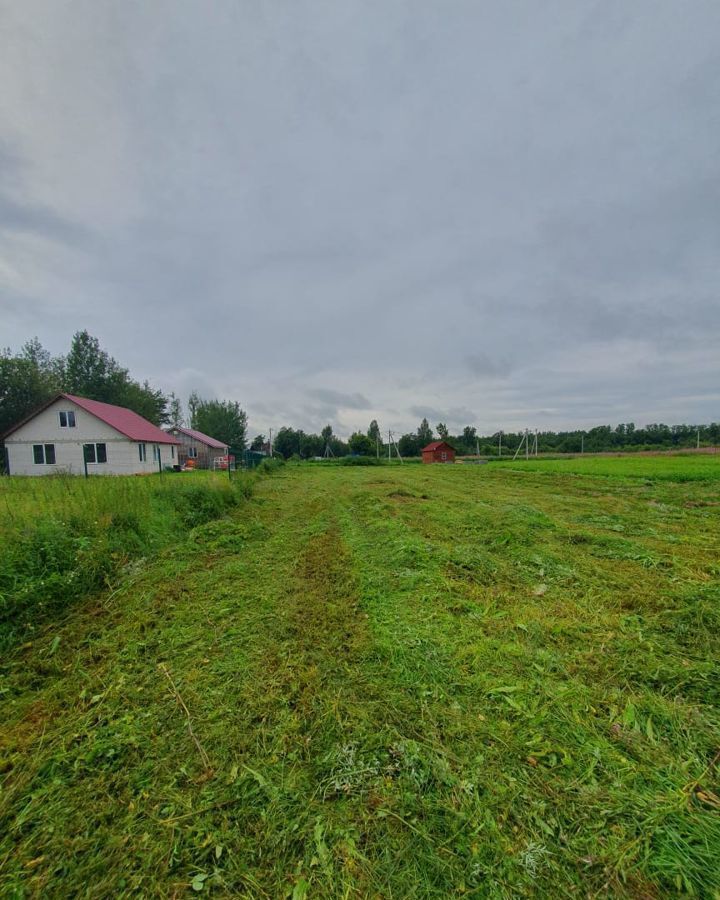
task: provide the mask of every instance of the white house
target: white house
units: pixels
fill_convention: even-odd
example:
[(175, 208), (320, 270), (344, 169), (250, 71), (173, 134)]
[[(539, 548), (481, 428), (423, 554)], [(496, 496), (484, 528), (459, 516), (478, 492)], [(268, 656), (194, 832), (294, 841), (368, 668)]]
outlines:
[(177, 464), (179, 441), (131, 410), (121, 407), (63, 393), (57, 395), (6, 433), (4, 439), (8, 472), (12, 475), (45, 475), (57, 473), (84, 474), (87, 466), (87, 474), (139, 474), (156, 472), (164, 467)]

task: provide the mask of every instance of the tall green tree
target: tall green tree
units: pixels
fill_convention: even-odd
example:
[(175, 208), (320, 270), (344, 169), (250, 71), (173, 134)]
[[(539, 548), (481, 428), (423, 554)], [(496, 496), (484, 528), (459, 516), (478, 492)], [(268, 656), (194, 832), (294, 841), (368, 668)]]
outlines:
[(288, 460), (293, 454), (297, 452), (297, 435), (294, 429), (283, 425), (278, 431), (273, 440), (273, 453)]
[(375, 441), (365, 434), (361, 432), (355, 432), (350, 436), (348, 443), (351, 453), (370, 456), (376, 454), (376, 445)]
[(86, 329), (73, 335), (70, 350), (65, 360), (63, 378), (63, 386), (67, 392), (92, 399), (112, 403), (117, 402), (117, 395), (121, 390), (124, 374), (116, 362), (100, 346), (98, 339), (90, 335)]
[(377, 420), (373, 419), (370, 424), (368, 429), (367, 436), (374, 442), (382, 442), (382, 439), (379, 425)]
[(403, 434), (397, 443), (398, 450), (403, 457), (413, 457), (420, 456), (421, 450), (429, 441), (421, 439), (417, 433)]
[(433, 440), (434, 436), (432, 429), (428, 422), (427, 418), (423, 418), (417, 431), (417, 435), (422, 447), (425, 446)]
[(302, 440), (300, 454), (304, 460), (322, 456), (325, 449), (325, 443), (320, 435), (315, 433), (308, 434), (302, 433)]
[(237, 450), (244, 449), (246, 445), (247, 415), (237, 401), (229, 401), (207, 400), (197, 398), (191, 421), (191, 427), (227, 444), (232, 448)]
[(176, 396), (174, 392), (171, 392), (169, 396), (168, 405), (168, 419), (170, 424), (182, 426), (185, 422), (181, 400)]
[(62, 389), (69, 393), (129, 408), (158, 425), (168, 422), (168, 398), (159, 390), (153, 389), (147, 381), (140, 383), (131, 378), (128, 370), (122, 366), (101, 347), (97, 338), (84, 330), (76, 333), (72, 340), (70, 350), (62, 365)]
[(23, 346), (18, 354), (13, 354), (9, 348), (0, 351), (0, 435), (27, 416), (49, 399), (60, 389), (58, 364), (42, 346), (36, 337)]
[(449, 431), (445, 423), (440, 422), (436, 427), (439, 437), (443, 440), (447, 440), (449, 435)]
[(192, 391), (188, 399), (188, 419), (192, 428), (192, 424), (199, 406), (201, 402), (199, 395), (194, 391)]

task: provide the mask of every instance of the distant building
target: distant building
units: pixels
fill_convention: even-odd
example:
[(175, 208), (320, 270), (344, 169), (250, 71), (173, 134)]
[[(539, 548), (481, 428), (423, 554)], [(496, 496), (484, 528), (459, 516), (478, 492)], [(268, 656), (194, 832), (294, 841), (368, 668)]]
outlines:
[(229, 450), (228, 445), (199, 431), (175, 425), (167, 432), (180, 441), (179, 454), (179, 465), (202, 469), (211, 469), (219, 466), (224, 468), (223, 460), (228, 456)]
[(87, 466), (87, 474), (139, 474), (156, 472), (163, 467), (177, 464), (178, 440), (136, 413), (126, 408), (60, 392), (29, 416), (11, 428), (4, 436), (8, 472), (12, 475), (84, 474)]
[(455, 459), (456, 451), (451, 445), (444, 441), (437, 441), (432, 442), (422, 449), (422, 463), (454, 463)]

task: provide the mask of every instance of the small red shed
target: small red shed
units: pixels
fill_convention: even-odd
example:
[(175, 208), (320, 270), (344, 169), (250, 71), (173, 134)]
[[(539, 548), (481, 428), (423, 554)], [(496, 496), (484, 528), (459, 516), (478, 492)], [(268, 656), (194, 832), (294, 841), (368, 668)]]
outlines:
[(454, 448), (445, 441), (434, 441), (422, 449), (422, 463), (454, 463), (456, 452)]

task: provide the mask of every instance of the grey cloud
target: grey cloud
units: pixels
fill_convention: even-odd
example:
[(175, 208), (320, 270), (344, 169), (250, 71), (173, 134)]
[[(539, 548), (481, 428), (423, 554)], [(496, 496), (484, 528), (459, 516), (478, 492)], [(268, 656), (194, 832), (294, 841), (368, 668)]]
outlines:
[(0, 63), (0, 132), (0, 297), (4, 342), (17, 346), (34, 333), (54, 352), (64, 352), (73, 330), (88, 326), (132, 372), (186, 396), (193, 389), (239, 399), (251, 413), (251, 431), (280, 426), (366, 428), (370, 417), (397, 431), (416, 429), (419, 409), (431, 420), (495, 430), (530, 425), (533, 415), (558, 426), (609, 418), (718, 418), (711, 385), (719, 383), (720, 185), (717, 151), (720, 133), (714, 84), (720, 5), (701, 2), (680, 7), (674, 0), (554, 0), (549, 7), (529, 0), (491, 6), (460, 0), (449, 11), (434, 4), (361, 2), (256, 6), (219, 0), (209, 9), (183, 2), (171, 17), (161, 4), (59, 6), (51, 0), (22, 4), (8, 4)]
[(430, 425), (434, 428), (438, 422), (443, 422), (450, 427), (458, 428), (467, 425), (471, 425), (477, 420), (475, 412), (466, 407), (456, 407), (450, 406), (446, 408), (423, 406), (412, 406), (409, 411), (414, 416), (420, 419), (427, 418)]
[(7, 234), (22, 233), (35, 233), (58, 240), (75, 244), (88, 239), (87, 229), (74, 222), (64, 218), (55, 211), (35, 204), (13, 200), (8, 196), (0, 193), (0, 231)]
[(333, 390), (324, 388), (315, 388), (307, 393), (319, 400), (324, 404), (332, 407), (356, 410), (366, 410), (372, 407), (371, 403), (366, 397), (359, 393), (354, 393), (348, 394)]
[(496, 361), (484, 353), (470, 354), (466, 359), (467, 368), (475, 375), (480, 376), (496, 376), (507, 372), (509, 367), (507, 362)]
[(414, 416), (418, 418), (427, 418), (429, 422), (435, 422), (443, 418), (443, 410), (434, 407), (414, 405), (410, 407), (409, 412)]

